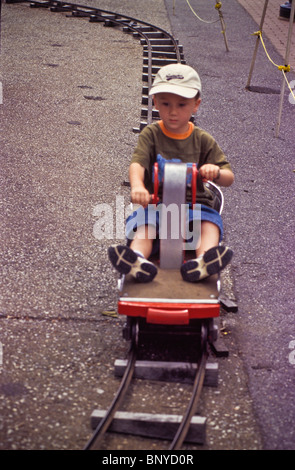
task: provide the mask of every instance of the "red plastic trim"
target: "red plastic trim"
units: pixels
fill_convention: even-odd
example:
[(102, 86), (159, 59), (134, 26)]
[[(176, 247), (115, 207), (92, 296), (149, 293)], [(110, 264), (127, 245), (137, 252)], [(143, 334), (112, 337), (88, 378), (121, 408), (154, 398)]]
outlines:
[(198, 171), (195, 163), (193, 163), (192, 166), (192, 180), (191, 184), (192, 196), (192, 207), (194, 208), (195, 203), (196, 205), (197, 189), (197, 181)]
[(189, 309), (178, 309), (174, 310), (166, 309), (152, 308), (148, 308), (146, 318), (147, 323), (157, 324), (174, 325), (172, 324), (178, 325), (189, 324)]
[(138, 302), (118, 301), (118, 313), (122, 315), (146, 318), (148, 322), (152, 323), (175, 324), (181, 324), (176, 322), (182, 321), (188, 322), (183, 324), (187, 324), (192, 319), (200, 319), (218, 317), (220, 313), (220, 307), (219, 303), (213, 304), (187, 304), (181, 303), (177, 304), (154, 302)]
[(157, 161), (154, 165), (154, 193), (152, 196), (152, 204), (158, 204), (159, 200), (158, 193), (159, 186), (158, 169), (158, 164)]

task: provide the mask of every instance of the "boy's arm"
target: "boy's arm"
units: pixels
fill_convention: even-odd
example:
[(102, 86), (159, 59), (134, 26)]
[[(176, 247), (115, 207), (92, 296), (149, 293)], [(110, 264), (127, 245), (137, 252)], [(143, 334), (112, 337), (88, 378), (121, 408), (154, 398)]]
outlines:
[(131, 163), (129, 170), (129, 177), (131, 189), (131, 200), (133, 203), (142, 205), (143, 207), (147, 207), (151, 199), (151, 195), (145, 187), (144, 182), (145, 168), (138, 163)]
[(232, 171), (228, 169), (221, 169), (218, 165), (210, 164), (205, 164), (201, 166), (199, 170), (202, 177), (208, 180), (216, 182), (218, 185), (223, 186), (230, 186), (234, 181), (234, 175)]

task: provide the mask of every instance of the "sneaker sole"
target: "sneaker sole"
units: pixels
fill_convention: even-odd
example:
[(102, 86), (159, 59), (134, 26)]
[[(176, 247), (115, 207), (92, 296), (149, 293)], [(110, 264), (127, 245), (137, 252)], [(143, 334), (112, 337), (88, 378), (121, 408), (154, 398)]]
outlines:
[(109, 258), (112, 264), (119, 273), (124, 274), (131, 274), (137, 281), (142, 283), (149, 282), (153, 280), (157, 273), (157, 269), (155, 265), (145, 259), (138, 256), (133, 250), (126, 246), (117, 245), (109, 247), (108, 252)]
[(181, 271), (184, 280), (190, 282), (195, 282), (206, 278), (210, 276), (218, 273), (227, 266), (227, 265), (231, 260), (233, 254), (232, 250), (227, 247), (221, 246), (211, 248), (205, 253), (202, 259), (198, 261), (194, 260), (189, 261), (182, 266)]

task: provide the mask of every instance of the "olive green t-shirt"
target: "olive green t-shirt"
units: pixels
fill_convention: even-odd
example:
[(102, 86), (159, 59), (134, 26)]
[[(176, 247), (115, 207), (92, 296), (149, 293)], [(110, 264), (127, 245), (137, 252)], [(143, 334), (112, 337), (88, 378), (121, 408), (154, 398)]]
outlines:
[[(144, 182), (145, 186), (152, 195), (153, 187), (152, 176), (153, 166), (157, 159), (158, 154), (168, 160), (177, 158), (186, 163), (196, 163), (198, 169), (206, 163), (217, 164), (220, 168), (231, 170), (231, 166), (223, 152), (213, 137), (205, 131), (195, 126), (190, 121), (188, 133), (182, 134), (172, 134), (165, 128), (163, 122), (161, 121), (147, 126), (140, 132), (137, 145), (132, 156), (131, 163), (138, 163), (146, 169)], [(197, 201), (202, 204), (212, 206), (213, 197), (210, 192), (205, 188), (203, 192), (198, 191), (197, 196)]]

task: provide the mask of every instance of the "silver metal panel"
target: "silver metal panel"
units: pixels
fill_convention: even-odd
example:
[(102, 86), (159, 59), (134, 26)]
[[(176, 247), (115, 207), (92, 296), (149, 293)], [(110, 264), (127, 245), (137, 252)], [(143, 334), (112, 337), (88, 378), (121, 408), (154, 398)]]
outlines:
[(184, 163), (166, 163), (164, 170), (164, 177), (162, 205), (162, 209), (160, 213), (160, 218), (162, 218), (162, 223), (160, 227), (160, 267), (163, 269), (179, 269), (183, 262), (183, 238), (185, 222), (185, 211), (180, 209), (185, 206), (186, 198), (186, 181), (187, 165)]

